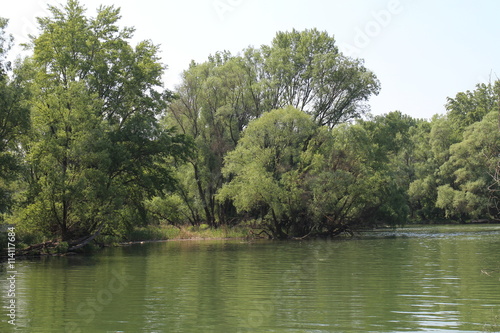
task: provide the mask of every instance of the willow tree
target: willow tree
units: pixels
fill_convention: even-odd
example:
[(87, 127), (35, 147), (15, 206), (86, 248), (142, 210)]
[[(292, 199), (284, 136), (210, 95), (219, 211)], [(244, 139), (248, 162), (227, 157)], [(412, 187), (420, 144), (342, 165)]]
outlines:
[(450, 146), (450, 159), (441, 166), (440, 171), (452, 180), (448, 183), (438, 187), (437, 207), (444, 209), (447, 217), (464, 221), (468, 219), (498, 219), (498, 200), (499, 184), (493, 179), (500, 161), (500, 131), (498, 131), (498, 115), (496, 109), (483, 117), (481, 121), (474, 123), (465, 129), (463, 141)]
[(375, 74), (364, 66), (363, 60), (350, 58), (342, 54), (337, 47), (334, 36), (330, 36), (327, 32), (321, 32), (316, 29), (298, 31), (294, 29), (290, 32), (278, 32), (270, 45), (263, 45), (259, 52), (253, 54), (261, 64), (262, 78), (267, 110), (281, 108), (290, 105), (312, 115), (315, 122), (320, 126), (326, 125), (331, 128), (340, 123), (357, 118), (368, 110), (367, 100), (373, 95), (377, 95), (380, 89), (380, 84)]
[(224, 171), (226, 177), (231, 178), (230, 182), (224, 185), (218, 195), (219, 200), (231, 199), (240, 212), (257, 212), (264, 222), (266, 229), (276, 238), (285, 238), (289, 236), (302, 235), (309, 232), (311, 223), (308, 218), (308, 190), (304, 181), (314, 163), (315, 158), (314, 153), (317, 149), (317, 133), (320, 129), (307, 114), (290, 106), (286, 108), (274, 110), (251, 122), (245, 130), (242, 138), (235, 149), (226, 156)]
[(451, 120), (455, 128), (461, 132), (463, 132), (466, 127), (482, 120), (484, 116), (485, 116), (492, 111), (496, 111), (500, 102), (498, 94), (495, 89), (495, 84), (490, 83), (486, 84), (476, 84), (476, 90), (457, 93), (454, 98), (447, 98), (447, 102), (446, 106), (448, 118)]
[(184, 168), (181, 173), (186, 185), (179, 189), (190, 214), (190, 220), (196, 220), (200, 217), (212, 225), (225, 222), (234, 211), (229, 201), (223, 203), (215, 200), (216, 192), (229, 180), (221, 172), (224, 156), (235, 148), (245, 127), (265, 112), (290, 106), (310, 114), (317, 125), (326, 125), (331, 128), (338, 124), (360, 116), (367, 110), (366, 102), (371, 95), (378, 93), (380, 87), (376, 76), (364, 66), (361, 60), (348, 58), (338, 51), (334, 37), (314, 29), (301, 31), (278, 32), (270, 45), (264, 45), (259, 48), (249, 47), (236, 57), (226, 52), (216, 54), (203, 63), (192, 63), (189, 69), (184, 72), (182, 81), (177, 90), (179, 98), (170, 108), (170, 114), (182, 132), (195, 138), (198, 154), (192, 161), (189, 169)]
[(25, 148), (29, 169), (29, 189), (24, 211), (25, 221), (49, 234), (68, 239), (88, 235), (104, 228), (115, 230), (117, 221), (131, 223), (145, 216), (143, 201), (173, 183), (172, 172), (166, 160), (182, 156), (186, 147), (182, 137), (174, 136), (160, 125), (158, 120), (164, 112), (171, 93), (162, 90), (161, 78), (164, 68), (158, 55), (158, 47), (149, 41), (141, 41), (134, 47), (130, 45), (133, 28), (119, 28), (120, 10), (112, 6), (99, 8), (95, 17), (87, 17), (85, 8), (75, 0), (69, 0), (66, 5), (59, 7), (49, 6), (51, 16), (38, 19), (40, 34), (32, 38), (33, 56), (23, 64), (32, 76), (27, 84), (33, 97), (30, 102), (32, 128)]
[(303, 237), (309, 235), (335, 236), (344, 231), (350, 231), (362, 225), (373, 225), (379, 223), (396, 225), (404, 223), (408, 213), (404, 195), (395, 173), (387, 162), (389, 152), (380, 149), (380, 142), (362, 125), (342, 124), (330, 131), (327, 126), (318, 126), (311, 115), (289, 106), (263, 114), (249, 124), (236, 148), (226, 156), (223, 172), (230, 181), (223, 186), (218, 195), (219, 200), (231, 199), (237, 209), (263, 222), (262, 226), (273, 238)]
[(178, 97), (169, 107), (169, 116), (181, 133), (193, 138), (197, 149), (196, 155), (189, 159), (189, 165), (180, 167), (179, 177), (181, 182), (177, 192), (185, 204), (186, 219), (198, 224), (202, 219), (212, 227), (224, 222), (232, 207), (224, 203), (218, 203), (215, 199), (215, 194), (225, 181), (221, 171), (224, 156), (235, 147), (240, 138), (241, 131), (250, 121), (258, 116), (258, 98), (252, 94), (248, 69), (241, 57), (233, 56), (227, 52), (216, 54), (203, 63), (192, 63), (189, 69), (183, 73), (183, 81), (177, 89)]

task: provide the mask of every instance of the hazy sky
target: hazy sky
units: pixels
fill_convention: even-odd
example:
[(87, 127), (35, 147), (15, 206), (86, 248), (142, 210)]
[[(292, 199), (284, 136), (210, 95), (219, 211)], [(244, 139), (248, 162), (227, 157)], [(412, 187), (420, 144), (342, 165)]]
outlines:
[[(169, 67), (165, 77), (166, 87), (173, 88), (179, 81), (179, 74), (188, 67), (191, 59), (201, 62), (216, 51), (228, 50), (235, 54), (250, 45), (258, 47), (263, 44), (269, 44), (277, 31), (288, 31), (294, 28), (300, 30), (314, 27), (334, 35), (342, 52), (365, 60), (365, 65), (377, 75), (382, 85), (381, 93), (370, 100), (373, 115), (399, 110), (414, 117), (428, 118), (437, 113), (445, 113), (446, 97), (453, 97), (459, 92), (474, 89), (476, 84), (500, 77), (500, 1), (490, 0), (329, 0), (175, 0), (80, 0), (88, 9), (87, 14), (93, 16), (98, 5), (114, 5), (122, 9), (121, 26), (134, 26), (136, 30), (136, 40), (151, 39), (154, 43), (161, 44), (163, 62)], [(10, 19), (9, 30), (16, 38), (16, 43), (27, 42), (27, 34), (37, 34), (36, 17), (48, 15), (47, 4), (58, 4), (66, 1), (39, 0), (3, 1), (0, 16)], [(20, 53), (16, 48), (12, 53)]]

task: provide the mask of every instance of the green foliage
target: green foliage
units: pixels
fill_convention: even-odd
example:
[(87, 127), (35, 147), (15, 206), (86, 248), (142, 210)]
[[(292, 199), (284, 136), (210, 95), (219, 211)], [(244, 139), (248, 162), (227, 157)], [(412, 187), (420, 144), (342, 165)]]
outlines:
[(444, 209), (448, 217), (461, 219), (494, 218), (499, 217), (496, 205), (492, 198), (492, 192), (496, 193), (499, 189), (498, 185), (492, 178), (500, 161), (500, 134), (497, 121), (498, 113), (494, 111), (489, 113), (480, 121), (468, 126), (463, 135), (464, 139), (460, 142), (451, 146), (450, 151), (450, 159), (442, 165), (440, 171), (451, 178), (452, 182), (439, 187), (436, 205), (440, 208)]
[(409, 203), (413, 213), (411, 217), (417, 221), (437, 219), (441, 218), (441, 211), (436, 209), (437, 191), (437, 185), (435, 177), (429, 175), (424, 178), (419, 178), (415, 180), (410, 184), (408, 189)]
[(198, 154), (191, 162), (192, 171), (183, 173), (184, 182), (179, 190), (191, 213), (190, 221), (195, 221), (201, 217), (212, 226), (230, 221), (236, 214), (230, 201), (215, 200), (215, 194), (229, 180), (221, 171), (225, 156), (237, 146), (243, 130), (252, 120), (260, 117), (266, 111), (292, 106), (311, 115), (316, 124), (332, 126), (359, 117), (367, 110), (366, 102), (369, 97), (379, 92), (379, 83), (374, 74), (364, 67), (362, 61), (345, 57), (337, 50), (334, 37), (314, 29), (303, 31), (279, 32), (269, 46), (264, 45), (260, 49), (248, 48), (240, 56), (234, 56), (227, 52), (217, 53), (201, 64), (192, 63), (189, 69), (183, 73), (183, 81), (177, 90), (179, 97), (169, 108), (170, 116), (182, 132), (194, 138)]
[(191, 226), (187, 227), (185, 226), (176, 227), (169, 225), (151, 226), (135, 228), (126, 235), (126, 240), (131, 242), (144, 241), (164, 240), (181, 239), (224, 238), (242, 238), (246, 236), (246, 229), (237, 227), (231, 228), (227, 227), (215, 228), (211, 228), (205, 224), (198, 226)]
[(290, 105), (311, 114), (318, 125), (327, 125), (331, 128), (338, 124), (358, 117), (367, 111), (367, 107), (364, 103), (373, 94), (378, 95), (380, 85), (375, 75), (363, 66), (363, 61), (346, 57), (337, 48), (334, 37), (315, 29), (300, 31), (294, 29), (290, 32), (278, 32), (272, 42), (270, 46), (262, 46), (258, 60), (262, 59), (262, 70), (265, 78), (264, 83), (268, 109), (284, 107)]
[(146, 227), (137, 227), (132, 230), (126, 235), (126, 239), (133, 242), (136, 241), (161, 240), (173, 239), (178, 237), (180, 233), (180, 229), (172, 226), (148, 226)]
[(173, 225), (182, 225), (191, 218), (190, 214), (189, 209), (184, 203), (183, 199), (178, 193), (172, 193), (162, 197), (156, 196), (150, 199), (145, 202), (146, 208), (153, 216), (158, 222), (166, 222)]
[(0, 223), (2, 220), (2, 214), (9, 211), (13, 203), (13, 183), (19, 174), (22, 155), (18, 148), (19, 140), (20, 136), (26, 131), (29, 125), (29, 112), (27, 108), (23, 103), (26, 93), (22, 86), (20, 77), (12, 72), (10, 63), (6, 62), (4, 59), (11, 46), (13, 40), (12, 36), (6, 34), (5, 30), (9, 21), (0, 17)]
[(312, 234), (332, 236), (359, 226), (396, 225), (411, 221), (498, 219), (500, 212), (500, 117), (499, 108), (500, 82), (477, 85), (474, 91), (461, 92), (446, 102), (447, 114), (428, 121), (411, 118), (398, 111), (373, 117), (367, 114), (369, 97), (378, 94), (381, 84), (361, 59), (352, 59), (340, 53), (333, 36), (315, 29), (277, 33), (271, 43), (257, 48), (249, 47), (237, 55), (219, 51), (200, 64), (192, 61), (175, 93), (162, 88), (163, 65), (159, 59), (159, 47), (148, 40), (131, 46), (134, 28), (119, 28), (120, 9), (102, 5), (94, 16), (86, 16), (86, 10), (77, 0), (69, 0), (64, 6), (49, 6), (50, 16), (37, 19), (40, 33), (28, 45), (34, 53), (14, 67), (4, 59), (14, 40), (5, 31), (8, 21), (0, 17), (0, 219), (16, 225), (22, 243), (60, 239), (62, 244), (54, 251), (65, 252), (64, 242), (101, 231), (103, 240), (213, 237), (241, 234), (236, 225), (259, 228), (278, 238), (299, 237)]
[(368, 124), (363, 122), (358, 125), (344, 125), (332, 130), (333, 140), (324, 153), (326, 162), (323, 170), (326, 180), (319, 179), (320, 188), (324, 188), (323, 193), (323, 199), (316, 204), (324, 218), (323, 222), (326, 228), (330, 230), (341, 224), (359, 225), (382, 224), (404, 224), (407, 214), (407, 206), (405, 202), (404, 191), (399, 184), (395, 173), (387, 162), (387, 147), (383, 147), (372, 134), (376, 132), (366, 129)]
[(66, 242), (59, 242), (56, 246), (54, 250), (56, 253), (61, 254), (67, 253), (69, 248), (69, 244)]
[(457, 94), (457, 98), (448, 100), (448, 114), (444, 117), (434, 117), (432, 122), (415, 132), (413, 141), (417, 143), (416, 178), (410, 185), (408, 192), (412, 208), (417, 218), (429, 220), (447, 218), (464, 222), (471, 219), (487, 219), (498, 218), (498, 183), (494, 180), (498, 163), (498, 96), (490, 85), (478, 85), (476, 91)]
[(224, 204), (219, 204), (214, 200), (214, 195), (224, 182), (221, 170), (224, 156), (234, 148), (240, 137), (240, 133), (250, 120), (258, 116), (260, 112), (256, 98), (253, 94), (248, 70), (241, 57), (234, 57), (228, 53), (217, 53), (206, 62), (201, 64), (192, 63), (189, 69), (183, 73), (183, 82), (178, 89), (179, 98), (169, 106), (169, 115), (171, 119), (182, 133), (193, 138), (197, 148), (197, 153), (190, 161), (190, 169), (180, 166), (181, 171), (179, 175), (181, 179), (178, 190), (189, 211), (189, 220), (193, 223), (200, 223), (201, 218), (212, 226), (222, 222), (229, 213)]
[(236, 149), (226, 156), (224, 172), (225, 176), (232, 179), (230, 183), (226, 184), (219, 192), (218, 199), (222, 201), (228, 199), (232, 200), (238, 211), (245, 211), (260, 210), (263, 217), (269, 221), (269, 226), (275, 236), (282, 239), (289, 233), (291, 228), (299, 225), (302, 219), (306, 219), (304, 202), (303, 198), (305, 194), (301, 179), (305, 177), (314, 160), (312, 140), (315, 136), (318, 129), (311, 118), (306, 114), (292, 107), (270, 111), (250, 123)]
[(492, 111), (496, 111), (498, 107), (499, 97), (495, 89), (493, 84), (490, 83), (486, 84), (477, 84), (474, 91), (459, 92), (454, 98), (448, 98), (446, 108), (448, 112), (447, 114), (454, 127), (461, 131), (463, 131), (466, 127), (482, 120), (484, 116), (485, 116)]
[(437, 194), (437, 188), (441, 185), (446, 182), (439, 170), (441, 165), (449, 159), (449, 149), (451, 145), (459, 141), (460, 134), (452, 128), (450, 120), (445, 117), (434, 116), (431, 122), (421, 122), (411, 129), (411, 141), (413, 145), (413, 151), (411, 155), (411, 161), (413, 168), (413, 177), (410, 182), (408, 188), (409, 203), (411, 210), (411, 218), (416, 221), (422, 221), (441, 220), (445, 218), (444, 210), (436, 206)]
[(268, 223), (268, 228), (275, 238), (297, 237), (312, 233), (333, 235), (343, 228), (375, 223), (394, 224), (403, 224), (408, 213), (404, 193), (391, 178), (390, 170), (381, 167), (375, 158), (377, 154), (377, 147), (367, 131), (361, 125), (346, 125), (337, 127), (331, 132), (325, 127), (318, 127), (309, 115), (292, 107), (272, 111), (250, 123), (236, 149), (226, 156), (224, 174), (232, 180), (221, 189), (218, 196), (219, 200), (231, 199), (239, 211), (258, 214)]
[(158, 47), (147, 41), (141, 42), (134, 48), (127, 42), (132, 36), (132, 29), (119, 29), (116, 24), (119, 18), (119, 10), (112, 7), (101, 7), (95, 19), (86, 17), (84, 8), (76, 1), (71, 0), (63, 7), (49, 7), (52, 16), (39, 19), (41, 34), (32, 40), (34, 55), (23, 63), (23, 70), (29, 78), (25, 83), (32, 95), (30, 99), (32, 128), (24, 146), (26, 156), (28, 187), (23, 207), (18, 213), (26, 216), (26, 222), (51, 235), (57, 235), (64, 240), (91, 234), (103, 226), (105, 231), (118, 230), (146, 219), (144, 200), (174, 185), (173, 170), (169, 163), (172, 158), (184, 158), (189, 150), (184, 136), (174, 136), (160, 125), (158, 118), (163, 115), (170, 92), (159, 93), (163, 68), (157, 55)]

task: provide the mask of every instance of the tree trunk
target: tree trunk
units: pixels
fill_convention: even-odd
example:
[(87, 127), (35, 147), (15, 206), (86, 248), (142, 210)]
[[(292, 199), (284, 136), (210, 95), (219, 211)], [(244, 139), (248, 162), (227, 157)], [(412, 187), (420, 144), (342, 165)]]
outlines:
[(200, 179), (198, 166), (194, 163), (192, 163), (194, 170), (195, 175), (195, 179), (197, 186), (200, 198), (202, 202), (203, 208), (206, 216), (206, 220), (207, 224), (212, 225), (213, 223), (213, 217), (211, 214), (201, 183), (201, 179)]

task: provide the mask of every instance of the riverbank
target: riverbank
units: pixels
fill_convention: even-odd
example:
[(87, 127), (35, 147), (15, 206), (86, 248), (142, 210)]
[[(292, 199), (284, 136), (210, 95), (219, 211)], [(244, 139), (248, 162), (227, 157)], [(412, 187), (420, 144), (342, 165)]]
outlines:
[[(16, 233), (15, 244), (16, 255), (22, 257), (26, 256), (61, 255), (75, 254), (80, 253), (89, 254), (97, 252), (104, 247), (123, 246), (139, 243), (190, 240), (214, 240), (251, 238), (257, 238), (261, 237), (259, 233), (249, 225), (240, 225), (231, 227), (227, 226), (222, 226), (218, 228), (211, 228), (206, 224), (202, 224), (197, 226), (187, 225), (182, 226), (164, 225), (153, 225), (142, 227), (136, 227), (127, 233), (109, 235), (111, 234), (102, 233), (76, 250), (74, 250), (74, 242), (62, 242), (54, 239), (50, 239), (33, 233), (20, 232)], [(406, 227), (416, 228), (420, 227), (439, 226), (461, 226), (465, 228), (468, 226), (482, 224), (494, 224), (499, 221), (491, 221), (481, 220), (474, 223), (460, 224), (456, 222), (446, 221), (440, 221), (441, 223), (423, 223), (416, 224), (410, 223)], [(6, 259), (9, 252), (7, 234), (0, 232), (1, 239), (0, 248), (3, 249), (0, 255), (0, 258)], [(379, 232), (387, 229), (394, 230), (394, 227), (380, 227), (376, 228)], [(369, 232), (374, 230), (370, 228), (368, 229), (357, 230), (357, 232)]]
[(184, 226), (176, 227), (168, 225), (164, 226), (152, 226), (136, 228), (127, 235), (126, 239), (130, 242), (145, 241), (168, 240), (197, 239), (229, 238), (242, 238), (248, 236), (249, 229), (241, 226), (233, 227), (222, 226), (218, 228), (212, 228), (205, 224), (202, 224), (198, 226)]
[[(111, 235), (103, 233), (99, 235), (77, 250), (72, 250), (70, 244), (56, 240), (47, 239), (39, 235), (24, 232), (16, 233), (15, 242), (16, 257), (25, 257), (51, 255), (65, 255), (81, 253), (93, 253), (104, 247), (121, 246), (137, 243), (165, 241), (188, 240), (229, 239), (246, 238), (249, 234), (249, 229), (241, 226), (233, 227), (224, 226), (217, 228), (210, 228), (207, 224), (202, 224), (198, 226), (189, 226), (191, 225), (179, 226), (164, 225), (154, 226), (138, 227), (123, 235)], [(0, 258), (7, 259), (8, 250), (8, 243), (2, 242), (0, 248), (4, 249), (0, 255)], [(8, 240), (7, 235), (1, 239)]]

